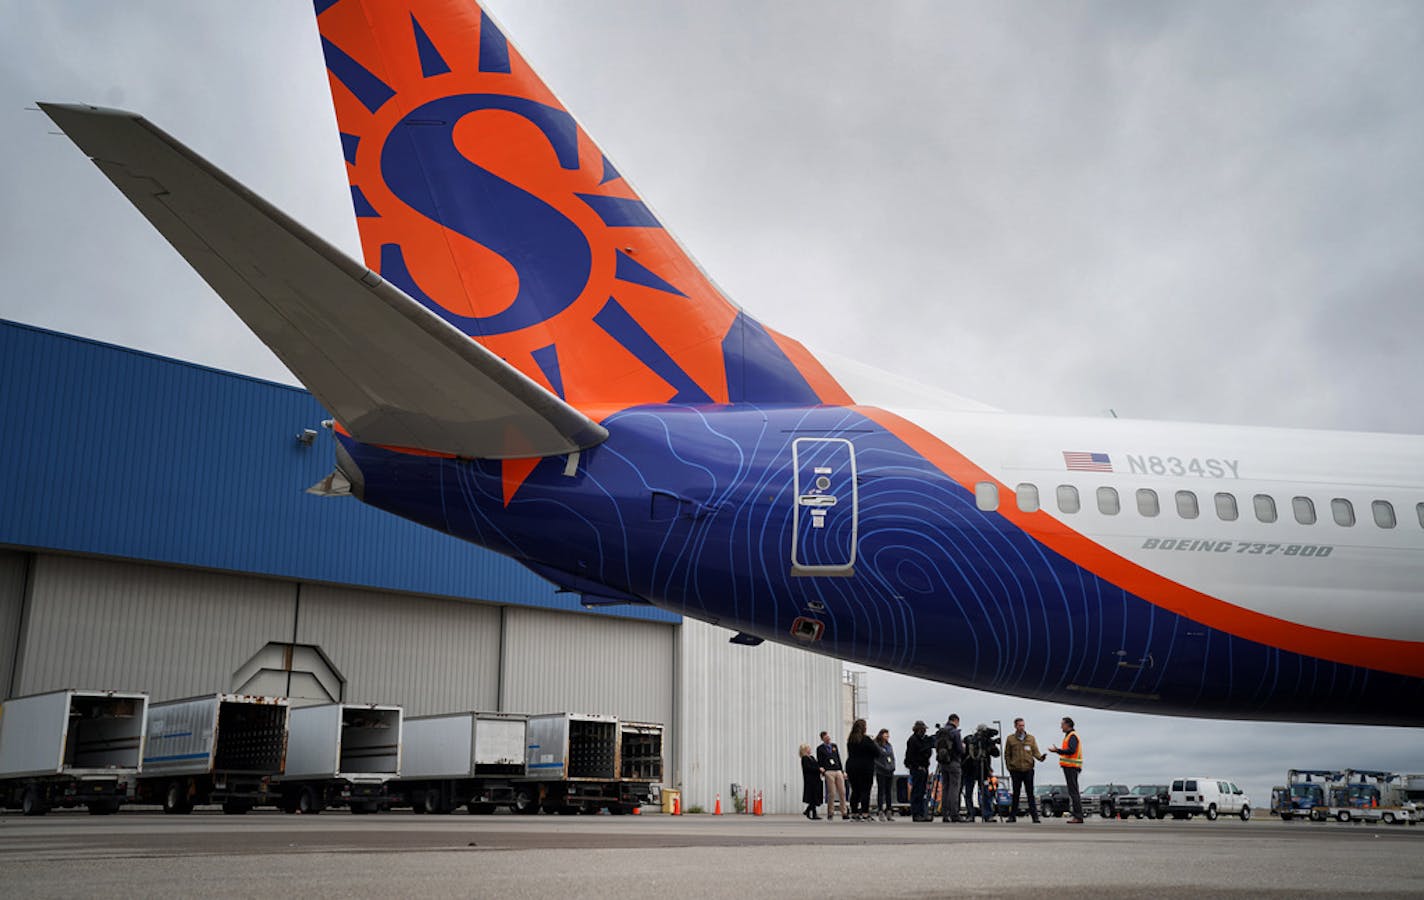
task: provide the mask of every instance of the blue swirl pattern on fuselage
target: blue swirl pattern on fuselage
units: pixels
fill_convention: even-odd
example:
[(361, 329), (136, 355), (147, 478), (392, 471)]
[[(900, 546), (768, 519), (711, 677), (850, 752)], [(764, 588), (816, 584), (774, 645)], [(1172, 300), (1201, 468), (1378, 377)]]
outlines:
[[(856, 662), (989, 690), (1083, 705), (1210, 715), (1349, 721), (1419, 718), (1424, 681), (1288, 653), (1212, 629), (1126, 592), (1049, 549), (1003, 517), (977, 509), (973, 496), (879, 424), (843, 407), (641, 406), (606, 419), (609, 441), (584, 452), (576, 477), (564, 476), (564, 458), (543, 460), (505, 506), (500, 463), (409, 456), (346, 442), (364, 477), (366, 502), (522, 559), (578, 575), (704, 620), (788, 644), (793, 619), (809, 614), (826, 623), (821, 650)], [(846, 438), (854, 443), (859, 480), (859, 535), (854, 578), (791, 576), (793, 439), (808, 436)], [(653, 492), (675, 504), (654, 515)]]

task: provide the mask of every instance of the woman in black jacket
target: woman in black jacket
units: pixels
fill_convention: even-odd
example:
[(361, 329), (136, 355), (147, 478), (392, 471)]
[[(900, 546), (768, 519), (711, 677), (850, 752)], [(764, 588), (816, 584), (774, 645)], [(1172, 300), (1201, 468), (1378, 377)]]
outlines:
[(870, 790), (874, 775), (875, 765), (881, 754), (880, 749), (867, 734), (866, 720), (860, 719), (855, 721), (847, 741), (846, 777), (849, 782), (851, 818), (855, 821), (870, 821)]
[(808, 744), (802, 744), (799, 749), (803, 780), (803, 803), (807, 804), (803, 814), (809, 819), (820, 820), (817, 810), (823, 800), (822, 791), (822, 772)]

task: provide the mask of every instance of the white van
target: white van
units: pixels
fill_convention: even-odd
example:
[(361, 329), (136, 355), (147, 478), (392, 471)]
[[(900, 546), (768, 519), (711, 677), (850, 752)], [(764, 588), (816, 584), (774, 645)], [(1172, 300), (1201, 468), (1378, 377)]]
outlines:
[(1223, 814), (1236, 814), (1244, 821), (1250, 820), (1251, 810), (1248, 796), (1232, 782), (1206, 777), (1187, 777), (1172, 780), (1167, 811), (1176, 819), (1189, 819), (1198, 814), (1202, 814), (1209, 820), (1213, 821)]

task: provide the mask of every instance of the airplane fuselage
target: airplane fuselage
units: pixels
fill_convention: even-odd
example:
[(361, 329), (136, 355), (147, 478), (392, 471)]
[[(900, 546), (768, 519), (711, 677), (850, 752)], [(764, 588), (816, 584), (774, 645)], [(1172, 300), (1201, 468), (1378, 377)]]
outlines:
[[(1424, 724), (1418, 606), (1424, 577), (1423, 487), (1409, 473), (1424, 453), (1423, 438), (982, 413), (743, 405), (734, 407), (644, 406), (606, 419), (609, 440), (574, 457), (548, 457), (512, 482), (506, 463), (401, 454), (345, 440), (366, 502), (513, 556), (589, 597), (634, 598), (745, 633), (908, 674), (1027, 697), (1144, 712), (1340, 722)], [(1351, 476), (1327, 476), (1327, 465), (1347, 461)]]

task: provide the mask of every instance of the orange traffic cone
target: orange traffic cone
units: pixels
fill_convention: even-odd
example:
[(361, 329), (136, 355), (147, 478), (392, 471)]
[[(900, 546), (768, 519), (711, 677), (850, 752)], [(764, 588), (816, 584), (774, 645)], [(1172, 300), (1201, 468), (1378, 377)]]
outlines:
[(632, 815), (641, 815), (641, 805), (637, 806), (633, 806), (631, 812)]
[(672, 815), (676, 816), (681, 815), (680, 798), (675, 796), (672, 801)]
[(758, 790), (754, 803), (754, 816), (763, 816), (763, 801), (762, 792)]
[(713, 815), (718, 816), (723, 815), (720, 793), (716, 793), (716, 800)]

